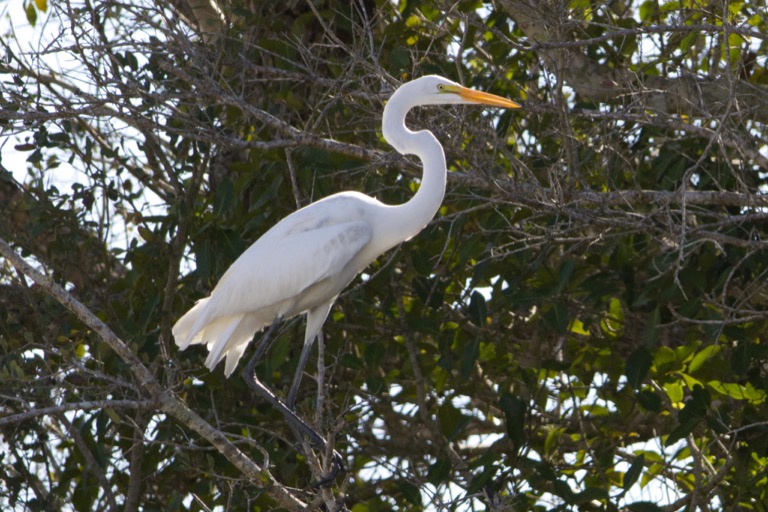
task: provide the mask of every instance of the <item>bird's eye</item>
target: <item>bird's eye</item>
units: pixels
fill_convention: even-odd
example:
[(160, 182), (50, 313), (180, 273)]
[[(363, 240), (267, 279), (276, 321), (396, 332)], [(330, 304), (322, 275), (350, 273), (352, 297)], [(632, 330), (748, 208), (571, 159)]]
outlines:
[(444, 92), (445, 90), (445, 86), (443, 84), (439, 84), (438, 83), (437, 88), (439, 92)]

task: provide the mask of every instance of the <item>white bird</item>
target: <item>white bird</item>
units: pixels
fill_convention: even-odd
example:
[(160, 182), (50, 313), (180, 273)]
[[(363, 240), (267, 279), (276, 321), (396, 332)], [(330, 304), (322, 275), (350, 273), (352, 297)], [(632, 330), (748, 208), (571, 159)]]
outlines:
[[(172, 328), (176, 343), (182, 351), (192, 344), (206, 344), (209, 351), (205, 364), (211, 370), (226, 357), (225, 376), (230, 377), (254, 333), (282, 320), (306, 312), (307, 317), (303, 349), (288, 398), (288, 404), (292, 407), (309, 352), (337, 296), (359, 273), (384, 252), (419, 233), (435, 215), (443, 200), (446, 184), (446, 162), (442, 146), (430, 131), (412, 131), (404, 125), (407, 112), (416, 106), (450, 104), (481, 104), (507, 108), (520, 108), (518, 104), (508, 99), (466, 88), (445, 78), (431, 75), (408, 82), (396, 90), (385, 106), (382, 123), (383, 136), (399, 153), (416, 155), (422, 161), (423, 173), (420, 187), (412, 199), (402, 205), (388, 205), (356, 191), (341, 192), (315, 202), (291, 214), (279, 222), (248, 248), (230, 267), (208, 297), (198, 301)], [(258, 347), (257, 356), (265, 349)]]

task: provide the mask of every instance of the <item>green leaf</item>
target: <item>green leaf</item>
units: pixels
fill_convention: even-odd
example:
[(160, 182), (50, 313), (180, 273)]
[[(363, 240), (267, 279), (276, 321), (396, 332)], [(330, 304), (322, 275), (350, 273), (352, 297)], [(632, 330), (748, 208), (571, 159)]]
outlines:
[(738, 383), (724, 382), (714, 380), (707, 382), (707, 385), (720, 393), (728, 396), (737, 400), (745, 400), (755, 405), (763, 403), (766, 398), (766, 394), (764, 390), (754, 388), (750, 382), (744, 385)]
[(411, 62), (411, 52), (406, 47), (398, 46), (390, 52), (389, 56), (390, 68), (395, 72), (399, 70), (406, 69), (410, 66)]
[(412, 15), (407, 18), (405, 22), (406, 27), (411, 28), (417, 27), (421, 25), (421, 21), (419, 17), (414, 15)]
[(364, 353), (364, 359), (368, 368), (373, 369), (378, 368), (384, 355), (386, 352), (386, 346), (382, 343), (372, 343), (365, 346)]
[(474, 494), (478, 492), (490, 481), (495, 477), (498, 470), (497, 466), (491, 463), (486, 463), (483, 470), (480, 473), (473, 477), (467, 489), (467, 493)]
[(658, 306), (652, 312), (649, 316), (644, 331), (644, 338), (646, 347), (652, 349), (656, 347), (658, 343), (658, 326), (660, 322), (660, 314)]
[(38, 164), (42, 161), (43, 157), (42, 153), (39, 147), (33, 151), (33, 153), (25, 160), (28, 162), (34, 164)]
[(571, 260), (568, 260), (561, 265), (558, 283), (556, 287), (555, 293), (560, 294), (566, 287), (570, 279), (575, 267), (575, 263)]
[(566, 503), (575, 503), (575, 494), (570, 487), (570, 485), (565, 481), (557, 479), (553, 482), (553, 486), (555, 494), (562, 498)]
[(562, 436), (565, 431), (565, 429), (561, 427), (552, 428), (548, 433), (545, 439), (544, 448), (545, 453), (548, 454), (552, 453), (554, 448), (559, 444), (560, 437)]
[(25, 8), (25, 13), (28, 21), (33, 28), (36, 24), (37, 18), (37, 10), (36, 10), (33, 2), (28, 2)]
[(624, 491), (628, 491), (640, 477), (644, 468), (645, 457), (644, 454), (640, 454), (640, 455), (636, 457), (624, 475), (622, 486)]
[(484, 296), (478, 291), (476, 290), (472, 292), (468, 309), (470, 320), (476, 325), (480, 327), (485, 325), (488, 314), (486, 301)]
[(556, 474), (552, 465), (546, 462), (534, 461), (533, 463), (536, 471), (539, 475), (542, 478), (549, 482), (554, 482), (557, 478), (557, 474)]
[(398, 480), (397, 485), (398, 489), (402, 495), (407, 501), (416, 506), (422, 506), (422, 500), (420, 490), (418, 486), (410, 482), (403, 480)]
[(437, 486), (439, 484), (445, 481), (449, 478), (452, 465), (448, 458), (442, 457), (444, 458), (438, 458), (437, 461), (430, 465), (427, 475), (427, 481), (433, 485)]
[(223, 216), (232, 208), (233, 202), (233, 184), (231, 180), (225, 178), (218, 184), (215, 195), (214, 204), (214, 212), (219, 216)]
[(662, 406), (662, 401), (660, 397), (654, 392), (647, 389), (636, 392), (636, 397), (640, 405), (647, 410), (653, 412), (661, 412)]
[(468, 378), (471, 374), (480, 352), (480, 342), (478, 339), (474, 339), (464, 347), (461, 358), (460, 372), (463, 377)]
[(620, 299), (613, 297), (609, 303), (608, 313), (605, 318), (601, 321), (601, 325), (603, 332), (612, 337), (617, 337), (623, 331), (624, 325), (624, 314)]
[(695, 427), (699, 424), (706, 415), (711, 403), (711, 399), (708, 392), (701, 386), (697, 385), (693, 388), (691, 396), (686, 400), (685, 405), (679, 413), (678, 418), (679, 424), (669, 435), (665, 444), (668, 446), (685, 437), (692, 432)]
[(559, 334), (567, 334), (569, 325), (570, 325), (569, 315), (566, 305), (559, 303), (553, 303), (550, 308), (543, 312), (542, 317), (546, 321), (547, 325)]
[(698, 386), (703, 387), (703, 383), (697, 379), (685, 373), (679, 373), (688, 387), (691, 390)]
[(653, 364), (658, 375), (662, 375), (668, 371), (678, 369), (677, 359), (675, 351), (665, 346), (661, 346), (654, 351)]
[(501, 398), (499, 402), (499, 406), (504, 413), (506, 428), (508, 435), (516, 447), (522, 447), (524, 440), (526, 409), (526, 403), (522, 398), (505, 393)]
[(683, 384), (680, 380), (675, 380), (664, 385), (663, 387), (672, 404), (679, 403), (683, 401), (684, 393), (684, 389)]
[(706, 347), (699, 351), (693, 358), (689, 364), (688, 370), (690, 374), (693, 374), (720, 351), (720, 346), (714, 344)]
[(625, 507), (631, 512), (663, 512), (663, 509), (654, 503), (650, 502), (643, 501), (639, 502), (634, 502), (631, 504), (629, 504)]
[(685, 36), (682, 40), (680, 46), (681, 52), (685, 53), (693, 47), (699, 35), (699, 31), (693, 31), (693, 30)]
[(691, 398), (686, 403), (686, 407), (681, 412), (681, 414), (685, 414), (689, 408), (690, 412), (702, 417), (711, 405), (711, 398), (709, 392), (702, 386), (693, 386)]
[(454, 439), (466, 426), (469, 422), (470, 418), (461, 413), (458, 409), (453, 406), (450, 402), (446, 401), (438, 410), (438, 418), (443, 435), (450, 441)]
[(701, 345), (701, 340), (695, 340), (690, 342), (675, 349), (676, 359), (683, 362), (688, 361), (691, 357)]
[(571, 0), (569, 4), (569, 8), (572, 9), (586, 9), (590, 7), (590, 1), (588, 0)]
[(685, 438), (689, 434), (693, 431), (693, 430), (698, 424), (701, 419), (691, 418), (681, 423), (675, 428), (672, 431), (667, 438), (664, 446), (670, 446), (681, 439)]
[(375, 374), (372, 373), (367, 376), (366, 381), (366, 385), (369, 391), (373, 394), (381, 393), (385, 386), (385, 382), (383, 378)]
[(649, 351), (644, 347), (640, 347), (631, 354), (627, 361), (625, 369), (625, 374), (627, 377), (629, 385), (638, 390), (652, 365), (652, 357)]
[(641, 4), (639, 8), (639, 14), (640, 20), (649, 23), (653, 22), (657, 12), (657, 2), (653, 0), (647, 0)]
[(732, 352), (730, 362), (732, 371), (737, 375), (741, 376), (746, 375), (748, 369), (751, 363), (751, 343), (742, 339), (737, 345)]
[(588, 487), (583, 491), (573, 495), (572, 502), (576, 504), (588, 504), (594, 501), (605, 501), (609, 499), (609, 495), (606, 489), (598, 487)]
[(569, 330), (571, 333), (578, 334), (584, 336), (589, 336), (590, 334), (589, 330), (586, 327), (582, 321), (578, 319), (574, 319), (569, 326)]
[(144, 225), (140, 225), (139, 227), (138, 225), (138, 232), (141, 237), (146, 241), (152, 243), (155, 239), (155, 234), (149, 229), (145, 226)]

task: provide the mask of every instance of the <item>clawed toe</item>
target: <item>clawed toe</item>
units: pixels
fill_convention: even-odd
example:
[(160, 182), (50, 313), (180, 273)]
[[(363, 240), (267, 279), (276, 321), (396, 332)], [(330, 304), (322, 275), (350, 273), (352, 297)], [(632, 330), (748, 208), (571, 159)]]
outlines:
[(338, 452), (334, 450), (332, 456), (333, 458), (331, 470), (319, 480), (312, 485), (317, 488), (330, 486), (334, 481), (338, 474), (346, 471), (344, 460)]

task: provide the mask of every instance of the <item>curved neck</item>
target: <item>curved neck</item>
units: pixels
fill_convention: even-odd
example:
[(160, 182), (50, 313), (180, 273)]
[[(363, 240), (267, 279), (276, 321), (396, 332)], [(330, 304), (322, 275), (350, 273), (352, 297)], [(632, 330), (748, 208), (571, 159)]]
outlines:
[(442, 146), (431, 132), (425, 130), (414, 132), (405, 127), (405, 115), (414, 106), (407, 95), (400, 95), (396, 92), (387, 104), (384, 110), (382, 124), (384, 137), (399, 153), (416, 155), (422, 161), (423, 171), (421, 184), (415, 195), (407, 202), (401, 205), (391, 206), (391, 211), (384, 235), (388, 243), (393, 246), (416, 235), (425, 227), (438, 211), (444, 197), (446, 185), (446, 162)]

